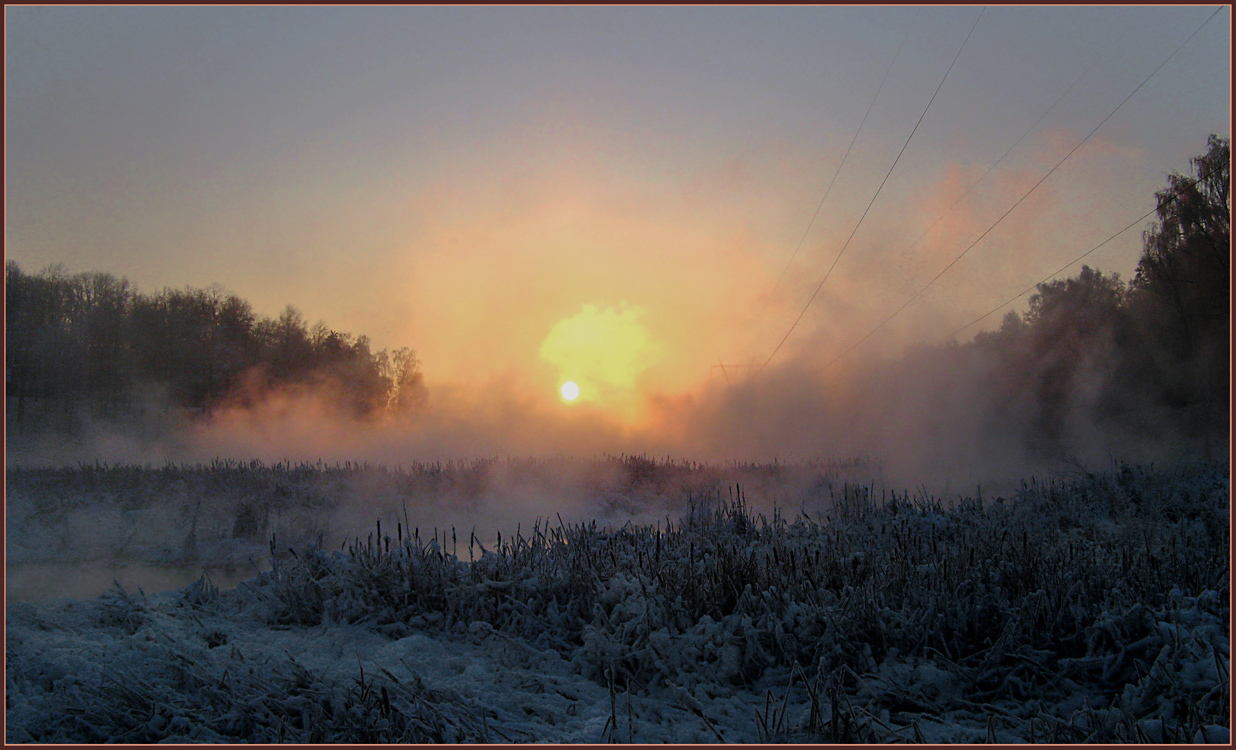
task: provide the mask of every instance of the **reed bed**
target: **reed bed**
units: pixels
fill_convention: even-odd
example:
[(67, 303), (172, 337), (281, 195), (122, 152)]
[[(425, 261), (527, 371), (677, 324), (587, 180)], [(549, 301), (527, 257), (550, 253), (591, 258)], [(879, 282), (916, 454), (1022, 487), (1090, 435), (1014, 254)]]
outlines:
[[(920, 721), (963, 710), (988, 715), (992, 732), (1053, 742), (1132, 742), (1154, 736), (1192, 738), (1206, 726), (1228, 724), (1229, 547), (1228, 494), (1221, 473), (1168, 480), (1144, 468), (1121, 466), (1111, 473), (1026, 485), (1011, 499), (970, 498), (948, 509), (937, 500), (890, 494), (877, 498), (864, 486), (846, 486), (825, 518), (752, 515), (740, 486), (690, 499), (690, 513), (676, 522), (611, 529), (542, 521), (486, 550), (472, 533), (377, 528), (333, 555), (317, 549), (282, 563), (261, 584), (283, 604), (270, 614), (279, 623), (307, 625), (329, 620), (364, 624), (396, 637), (427, 627), (449, 632), (481, 624), (541, 648), (554, 648), (595, 681), (634, 693), (715, 682), (750, 688), (771, 671), (786, 675), (787, 685), (758, 718), (763, 740), (891, 741)], [(795, 720), (775, 706), (795, 689), (806, 693), (809, 709)], [(1087, 710), (1053, 711), (1043, 706), (1068, 706), (1085, 695)], [(1202, 664), (1208, 679), (1183, 676), (1193, 662)]]
[[(1186, 742), (1228, 737), (1230, 705), (1230, 567), (1229, 478), (1227, 465), (1173, 470), (1117, 465), (1110, 471), (1025, 483), (1009, 497), (970, 497), (949, 505), (931, 497), (879, 493), (865, 485), (841, 484), (823, 513), (754, 510), (741, 484), (688, 491), (680, 517), (614, 527), (544, 518), (486, 545), (473, 529), (431, 529), (381, 522), (335, 549), (270, 543), (271, 570), (233, 590), (222, 592), (205, 579), (175, 595), (176, 617), (250, 619), (266, 627), (294, 630), (353, 628), (394, 642), (420, 634), (447, 641), (490, 640), (518, 653), (553, 654), (608, 695), (608, 718), (597, 741), (656, 741), (656, 717), (672, 708), (715, 741), (806, 742)], [(324, 675), (293, 660), (247, 672), (148, 636), (150, 655), (163, 677), (73, 684), (74, 708), (57, 719), (9, 724), (9, 740), (151, 742), (175, 736), (229, 742), (476, 742), (544, 739), (503, 721), (501, 713), (392, 668)], [(120, 591), (104, 597), (99, 624), (132, 639), (153, 629), (145, 598)], [(10, 642), (8, 681), (27, 702), (39, 699), (39, 656)], [(719, 696), (743, 695), (752, 707), (739, 717), (718, 714)], [(206, 650), (227, 649), (226, 628), (202, 631)]]

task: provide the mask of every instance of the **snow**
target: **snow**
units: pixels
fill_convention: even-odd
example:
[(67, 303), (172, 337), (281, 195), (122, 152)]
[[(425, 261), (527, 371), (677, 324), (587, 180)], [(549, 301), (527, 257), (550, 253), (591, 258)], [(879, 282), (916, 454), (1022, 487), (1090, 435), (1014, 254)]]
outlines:
[[(863, 742), (1230, 742), (1230, 606), (1227, 466), (1169, 472), (1131, 467), (1071, 479), (1029, 483), (1013, 497), (946, 505), (922, 498), (876, 503), (869, 492), (850, 491), (822, 523), (752, 513), (742, 492), (731, 502), (719, 490), (661, 526), (539, 523), (465, 560), (440, 532), (390, 536), (390, 525), (329, 550), (312, 542), (273, 556), (267, 571), (227, 589), (205, 576), (184, 588), (149, 594), (117, 585), (98, 598), (7, 602), (6, 739), (10, 742), (552, 742), (556, 743)], [(16, 499), (19, 512), (44, 496), (28, 491)], [(95, 502), (93, 519), (114, 518), (107, 503)]]

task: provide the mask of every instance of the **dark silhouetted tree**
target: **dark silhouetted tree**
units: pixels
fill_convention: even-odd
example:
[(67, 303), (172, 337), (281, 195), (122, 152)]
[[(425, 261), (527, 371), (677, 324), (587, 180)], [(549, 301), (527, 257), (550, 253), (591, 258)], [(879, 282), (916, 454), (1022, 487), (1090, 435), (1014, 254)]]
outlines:
[(316, 393), (352, 417), (368, 419), (391, 413), (411, 411), (424, 397), (419, 363), (409, 349), (373, 352), (368, 337), (336, 332), (319, 322), (310, 332), (300, 311), (289, 305), (276, 320), (257, 316), (248, 302), (219, 288), (166, 290), (153, 295), (140, 294), (125, 280), (103, 273), (68, 274), (56, 265), (29, 276), (14, 262), (6, 263), (6, 388), (10, 432), (19, 432), (25, 422), (56, 430), (73, 431), (84, 417), (115, 419), (140, 409), (144, 392), (156, 386), (170, 397), (165, 406), (207, 414), (225, 401), (243, 407), (264, 396), (271, 387), (291, 386)]
[(1169, 399), (1178, 406), (1210, 402), (1226, 409), (1229, 402), (1228, 377), (1230, 370), (1230, 139), (1210, 136), (1207, 153), (1192, 160), (1195, 177), (1169, 174), (1170, 187), (1156, 193), (1158, 222), (1144, 234), (1144, 251), (1133, 282), (1131, 305), (1148, 344), (1154, 347), (1159, 368), (1168, 371)]
[(1158, 192), (1158, 222), (1144, 234), (1144, 252), (1133, 281), (1126, 288), (1117, 277), (1083, 266), (1078, 276), (1038, 285), (1023, 318), (1008, 312), (999, 331), (977, 335), (972, 348), (985, 354), (996, 410), (1026, 430), (1026, 442), (1042, 454), (1067, 455), (1069, 420), (1116, 435), (1136, 435), (1145, 440), (1199, 439), (1207, 446), (1226, 434), (1230, 364), (1230, 149), (1228, 139), (1211, 136), (1206, 153), (1192, 160), (1194, 176), (1169, 175), (1169, 188)]

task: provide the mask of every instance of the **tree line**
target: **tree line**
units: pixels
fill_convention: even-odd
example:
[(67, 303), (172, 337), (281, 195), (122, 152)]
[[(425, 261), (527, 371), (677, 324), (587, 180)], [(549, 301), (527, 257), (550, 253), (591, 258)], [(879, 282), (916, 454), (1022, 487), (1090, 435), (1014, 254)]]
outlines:
[(941, 351), (968, 359), (984, 373), (993, 420), (1006, 424), (1022, 424), (1027, 441), (1042, 453), (1058, 453), (1067, 445), (1072, 421), (1081, 416), (1087, 423), (1149, 437), (1227, 437), (1230, 411), (1230, 139), (1211, 135), (1206, 153), (1192, 159), (1193, 175), (1169, 174), (1169, 187), (1157, 192), (1157, 220), (1143, 235), (1143, 251), (1133, 279), (1126, 284), (1118, 276), (1083, 266), (1078, 276), (1039, 284), (1025, 313), (1007, 312), (999, 330), (978, 334), (972, 343), (919, 352), (919, 356), (939, 356)]
[[(922, 348), (902, 361), (901, 367), (926, 369), (944, 376), (916, 382), (948, 383), (977, 399), (992, 431), (1019, 429), (1029, 446), (1046, 455), (1066, 453), (1078, 422), (1149, 439), (1180, 437), (1227, 438), (1230, 409), (1230, 139), (1211, 135), (1206, 152), (1192, 160), (1193, 176), (1169, 174), (1168, 187), (1158, 192), (1157, 222), (1143, 234), (1143, 254), (1130, 283), (1084, 265), (1077, 276), (1038, 285), (1024, 314), (1009, 311), (998, 330), (978, 334), (971, 343)], [(368, 338), (334, 331), (321, 322), (309, 328), (299, 310), (289, 305), (276, 319), (258, 316), (248, 302), (219, 288), (168, 290), (149, 295), (138, 292), (127, 280), (105, 273), (69, 274), (57, 266), (29, 275), (12, 262), (6, 264), (6, 386), (9, 429), (29, 424), (61, 430), (86, 417), (116, 420), (144, 414), (152, 393), (163, 393), (162, 404), (205, 415), (226, 404), (251, 404), (278, 387), (309, 387), (350, 416), (364, 420), (410, 412), (425, 399), (420, 363), (410, 349), (373, 352)]]
[(207, 415), (227, 403), (245, 405), (280, 387), (310, 387), (344, 413), (362, 420), (413, 410), (425, 397), (420, 362), (409, 348), (373, 352), (369, 338), (334, 331), (320, 322), (310, 328), (300, 311), (289, 304), (276, 319), (256, 314), (249, 302), (218, 287), (167, 289), (149, 295), (140, 292), (126, 279), (99, 272), (70, 274), (58, 265), (30, 275), (12, 261), (6, 262), (6, 389), (9, 431), (32, 427), (72, 430), (88, 418), (118, 421), (146, 416), (152, 402), (193, 415)]

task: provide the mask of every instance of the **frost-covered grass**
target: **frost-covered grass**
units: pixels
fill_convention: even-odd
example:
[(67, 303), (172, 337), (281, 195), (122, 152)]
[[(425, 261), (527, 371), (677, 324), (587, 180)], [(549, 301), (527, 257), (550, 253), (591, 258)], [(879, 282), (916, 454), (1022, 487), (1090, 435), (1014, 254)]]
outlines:
[(157, 586), (156, 579), (179, 579), (184, 586), (208, 569), (220, 582), (235, 583), (270, 567), (266, 547), (273, 535), (280, 551), (317, 543), (334, 548), (378, 519), (415, 526), (474, 529), (492, 547), (496, 533), (511, 534), (553, 509), (568, 521), (677, 517), (692, 497), (738, 481), (767, 503), (793, 503), (826, 496), (829, 487), (869, 476), (868, 462), (856, 461), (786, 465), (711, 465), (623, 456), (591, 459), (490, 459), (390, 467), (362, 463), (308, 464), (217, 461), (202, 465), (137, 466), (88, 464), (53, 468), (6, 468), (6, 536), (11, 596), (44, 598), (55, 589), (56, 578), (66, 582), (63, 595), (98, 595), (110, 587), (112, 574), (131, 588)]
[(1010, 498), (968, 498), (953, 504), (841, 485), (825, 513), (759, 511), (741, 488), (689, 489), (681, 516), (655, 524), (600, 525), (544, 519), (490, 544), (472, 535), (386, 523), (336, 549), (308, 545), (286, 556), (272, 540), (273, 569), (227, 592), (204, 580), (179, 592), (149, 597), (117, 590), (95, 601), (8, 605), (8, 741), (487, 742), (524, 741), (593, 742), (1113, 742), (1228, 741), (1230, 696), (1229, 471), (1226, 465), (1163, 472), (1134, 466), (1025, 485)]

